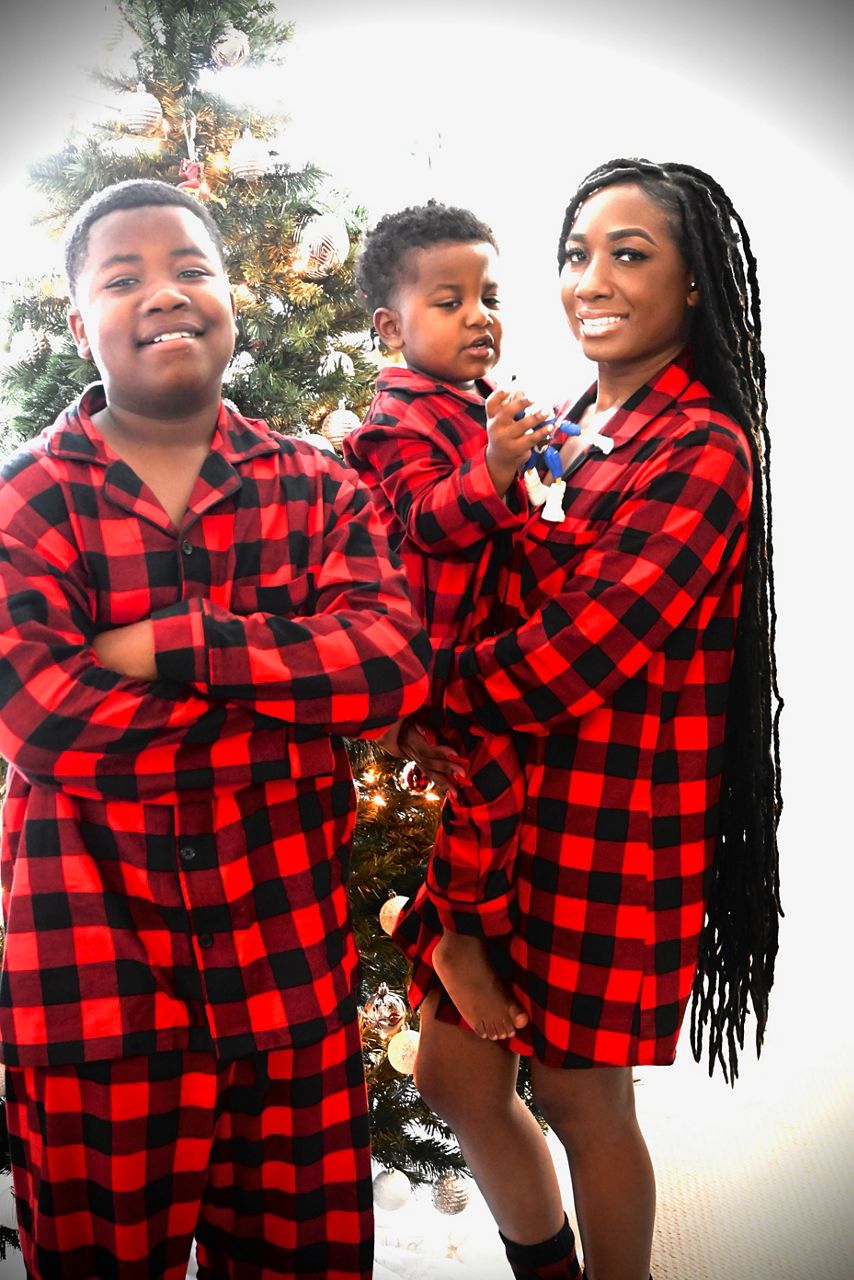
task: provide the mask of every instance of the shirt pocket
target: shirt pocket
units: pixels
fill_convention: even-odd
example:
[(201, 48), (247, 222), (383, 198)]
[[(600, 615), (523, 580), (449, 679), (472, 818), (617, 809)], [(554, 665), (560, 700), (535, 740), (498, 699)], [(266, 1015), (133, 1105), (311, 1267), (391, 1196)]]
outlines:
[(544, 520), (541, 514), (535, 515), (528, 524), (525, 535), (530, 547), (545, 553), (559, 563), (566, 563), (577, 557), (594, 544), (607, 526), (607, 522), (566, 513), (562, 521), (555, 523)]
[(587, 551), (592, 548), (606, 527), (605, 523), (566, 515), (563, 521), (557, 524), (546, 521), (539, 514), (533, 517), (526, 528), (523, 552), (523, 563), (519, 577), (520, 609), (527, 616), (564, 590), (566, 583)]

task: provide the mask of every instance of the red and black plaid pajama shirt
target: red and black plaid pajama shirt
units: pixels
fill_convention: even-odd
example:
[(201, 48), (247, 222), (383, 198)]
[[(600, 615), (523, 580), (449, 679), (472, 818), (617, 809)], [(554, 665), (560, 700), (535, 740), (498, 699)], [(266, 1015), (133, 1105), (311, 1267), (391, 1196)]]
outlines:
[[(436, 650), (481, 636), (493, 630), (499, 573), (509, 564), (514, 533), (522, 530), (529, 509), (524, 485), (518, 478), (504, 499), (497, 494), (486, 464), (486, 415), (484, 397), (494, 389), (484, 381), (473, 391), (462, 390), (400, 366), (383, 370), (363, 425), (344, 439), (344, 456), (371, 490), (391, 544), (401, 558), (416, 607)], [(515, 911), (513, 873), (524, 794), (521, 767), (512, 738), (506, 734), (480, 734), (461, 727), (453, 743), (470, 761), (469, 782), (460, 784), (456, 802), (446, 796), (425, 887), (445, 928), (479, 936), (501, 935), (512, 930)]]
[[(212, 444), (179, 530), (128, 465), (110, 451), (90, 419), (105, 403), (97, 386), (5, 466), (0, 487), (0, 751), (11, 763), (2, 834), (2, 897), (6, 942), (0, 991), (0, 1033), (8, 1083), (8, 1115), (24, 1257), (33, 1275), (183, 1278), (195, 1232), (201, 1275), (354, 1277), (371, 1274), (372, 1232), (369, 1133), (354, 995), (356, 956), (345, 895), (356, 799), (342, 736), (373, 735), (417, 708), (427, 691), (430, 649), (367, 493), (337, 460), (221, 407)], [(153, 618), (158, 679), (130, 680), (100, 666), (90, 646), (97, 632)]]
[[(611, 453), (589, 450), (566, 473), (565, 522), (554, 525), (532, 515), (511, 576), (511, 593), (523, 619), (517, 629), (457, 649), (446, 689), (446, 712), (452, 723), (459, 716), (502, 734), (512, 729), (524, 743), (527, 799), (517, 862), (519, 924), (506, 946), (495, 949), (495, 963), (528, 1011), (532, 1023), (507, 1045), (555, 1067), (671, 1063), (694, 978), (716, 830), (727, 700), (744, 567), (751, 488), (750, 452), (744, 434), (692, 374), (687, 352), (621, 406), (604, 431), (615, 442)], [(429, 958), (430, 906), (422, 897), (398, 928)], [(425, 958), (415, 964), (412, 996), (417, 1003), (435, 978)], [(440, 1003), (440, 1017), (459, 1019), (446, 997)], [(576, 419), (594, 394), (591, 390), (573, 410)]]

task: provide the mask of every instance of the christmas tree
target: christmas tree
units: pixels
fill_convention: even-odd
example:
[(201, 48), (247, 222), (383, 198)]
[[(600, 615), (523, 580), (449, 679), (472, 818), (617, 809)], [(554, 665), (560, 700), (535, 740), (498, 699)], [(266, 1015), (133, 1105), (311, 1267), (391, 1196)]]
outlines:
[[(282, 118), (235, 106), (217, 85), (236, 64), (260, 67), (293, 51), (291, 27), (276, 20), (274, 3), (243, 0), (116, 0), (130, 57), (126, 74), (102, 70), (92, 74), (115, 94), (115, 110), (85, 133), (71, 136), (60, 152), (33, 165), (30, 178), (43, 198), (45, 233), (59, 236), (69, 218), (92, 193), (122, 178), (145, 177), (176, 183), (208, 203), (224, 237), (229, 273), (238, 302), (238, 339), (223, 390), (243, 414), (262, 417), (284, 434), (324, 435), (327, 445), (338, 445), (370, 399), (378, 364), (354, 282), (353, 262), (365, 219), (362, 209), (345, 207), (316, 166), (289, 167)], [(412, 1083), (411, 1060), (418, 1019), (404, 1008), (406, 965), (378, 920), (383, 905), (411, 892), (420, 879), (435, 830), (440, 798), (419, 772), (366, 743), (352, 743), (351, 756), (360, 802), (351, 884), (354, 919), (362, 961), (362, 1023), (376, 1160), (391, 1171), (403, 1172), (416, 1183), (451, 1177), (464, 1164), (451, 1134), (423, 1104)], [(24, 282), (9, 307), (10, 353), (1, 382), (13, 434), (23, 439), (41, 430), (98, 375), (94, 365), (78, 358), (66, 325), (68, 298), (58, 275)]]
[[(315, 432), (344, 399), (357, 415), (369, 401), (376, 364), (352, 276), (355, 247), (364, 224), (364, 211), (345, 208), (316, 166), (288, 164), (282, 118), (228, 102), (216, 83), (216, 71), (228, 78), (228, 68), (283, 61), (293, 29), (275, 20), (275, 3), (244, 0), (116, 0), (128, 53), (124, 74), (103, 70), (92, 75), (113, 96), (104, 120), (31, 168), (31, 180), (44, 199), (44, 231), (60, 235), (69, 218), (93, 192), (125, 178), (155, 178), (179, 185), (209, 203), (227, 246), (227, 263), (238, 306), (238, 337), (234, 358), (226, 374), (226, 393), (247, 415), (265, 417), (276, 430)], [(62, 279), (55, 275), (22, 289), (10, 308), (12, 362), (4, 374), (3, 393), (15, 432), (25, 436), (39, 429), (97, 375), (95, 367), (77, 357), (66, 326), (67, 300)]]

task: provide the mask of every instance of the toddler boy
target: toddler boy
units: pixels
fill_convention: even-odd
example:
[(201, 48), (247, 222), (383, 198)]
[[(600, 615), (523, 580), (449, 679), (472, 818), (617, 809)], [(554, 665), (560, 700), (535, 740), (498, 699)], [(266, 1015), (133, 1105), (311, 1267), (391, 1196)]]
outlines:
[[(499, 358), (502, 335), (495, 240), (491, 229), (467, 210), (432, 203), (385, 216), (366, 238), (357, 273), (376, 331), (387, 349), (401, 353), (407, 366), (384, 369), (363, 426), (344, 439), (345, 456), (370, 487), (394, 548), (401, 557), (416, 605), (436, 651), (480, 637), (493, 624), (499, 571), (509, 562), (514, 532), (521, 529), (528, 515), (527, 498), (517, 470), (549, 433), (544, 413), (521, 414), (531, 401), (494, 390), (485, 376)], [(528, 1022), (527, 1014), (500, 982), (489, 962), (485, 939), (511, 931), (513, 923), (513, 870), (524, 791), (520, 766), (510, 737), (471, 737), (454, 743), (467, 766), (447, 796), (425, 887), (445, 930), (431, 955), (434, 969), (468, 1025), (480, 1036), (504, 1040)]]

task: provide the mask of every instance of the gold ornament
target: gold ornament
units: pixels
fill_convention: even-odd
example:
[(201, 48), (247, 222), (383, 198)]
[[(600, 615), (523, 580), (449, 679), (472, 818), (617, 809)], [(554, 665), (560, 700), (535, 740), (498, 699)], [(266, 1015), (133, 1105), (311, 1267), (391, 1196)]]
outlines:
[(249, 53), (249, 38), (245, 33), (231, 25), (225, 28), (223, 33), (214, 43), (211, 50), (211, 61), (219, 68), (236, 67), (242, 65)]
[(346, 408), (345, 401), (341, 398), (337, 409), (326, 416), (321, 424), (321, 432), (336, 449), (340, 448), (344, 438), (355, 428), (361, 425), (360, 420), (356, 414)]
[(379, 922), (382, 929), (388, 936), (392, 935), (400, 915), (408, 900), (404, 895), (391, 894), (379, 910)]
[(146, 91), (144, 84), (139, 82), (134, 91), (128, 91), (119, 96), (119, 111), (123, 126), (133, 133), (143, 134), (152, 132), (160, 127), (163, 119), (162, 107), (157, 98)]
[(373, 1197), (375, 1205), (380, 1209), (393, 1210), (401, 1208), (409, 1199), (411, 1192), (411, 1185), (408, 1178), (400, 1169), (382, 1170), (373, 1180)]
[(402, 1074), (409, 1075), (413, 1074), (420, 1036), (419, 1032), (409, 1029), (405, 1029), (400, 1031), (391, 1038), (388, 1043), (387, 1053), (388, 1059), (393, 1068)]
[(311, 280), (323, 279), (341, 266), (349, 254), (350, 243), (346, 225), (342, 218), (332, 214), (323, 214), (311, 218), (300, 228), (295, 238), (296, 251), (292, 266), (298, 275)]
[(270, 162), (269, 150), (267, 144), (253, 136), (251, 129), (247, 125), (241, 137), (235, 140), (229, 152), (228, 161), (231, 174), (236, 178), (247, 181), (255, 181), (268, 171)]
[(402, 998), (389, 990), (387, 984), (381, 983), (378, 989), (365, 1003), (363, 1014), (364, 1022), (383, 1037), (391, 1036), (399, 1032), (405, 1020), (407, 1010), (405, 1002)]
[(445, 1214), (452, 1215), (462, 1212), (468, 1206), (470, 1195), (465, 1180), (453, 1171), (448, 1171), (440, 1176), (434, 1186), (432, 1194), (433, 1204), (438, 1211)]

